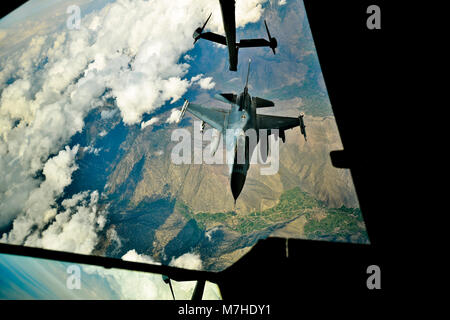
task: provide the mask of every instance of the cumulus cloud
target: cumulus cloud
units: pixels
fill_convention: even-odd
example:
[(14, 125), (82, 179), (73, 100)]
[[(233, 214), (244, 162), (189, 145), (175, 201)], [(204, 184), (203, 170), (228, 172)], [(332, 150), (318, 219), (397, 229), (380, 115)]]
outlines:
[(248, 0), (246, 1), (236, 1), (236, 8), (235, 12), (236, 18), (236, 27), (243, 27), (249, 23), (254, 23), (258, 21), (261, 17), (264, 11), (262, 5), (269, 0)]
[(158, 117), (154, 117), (149, 120), (145, 122), (142, 122), (141, 125), (141, 129), (145, 129), (148, 126), (150, 126), (158, 122), (159, 120), (159, 118)]
[(113, 117), (117, 114), (118, 110), (119, 109), (113, 109), (109, 110), (103, 110), (101, 113), (101, 118), (104, 119), (109, 119)]
[(174, 266), (181, 268), (187, 269), (200, 270), (202, 269), (202, 262), (199, 254), (191, 253), (186, 253), (181, 256), (177, 258), (172, 258), (171, 263), (170, 261), (169, 265)]
[(180, 117), (181, 113), (181, 111), (177, 109), (172, 109), (171, 112), (170, 116), (167, 118), (166, 123), (174, 123), (178, 121)]
[(57, 155), (49, 159), (45, 164), (43, 171), (45, 179), (37, 188), (31, 191), (29, 196), (24, 205), (24, 211), (14, 220), (13, 227), (10, 233), (3, 235), (2, 240), (16, 244), (22, 244), (28, 235), (29, 236), (33, 229), (37, 227), (38, 231), (42, 229), (48, 221), (52, 219), (57, 214), (56, 205), (56, 198), (61, 195), (65, 187), (71, 183), (71, 173), (77, 169), (75, 162), (75, 156), (80, 146), (76, 145), (71, 149), (66, 146), (65, 150), (60, 151)]
[(109, 242), (115, 243), (116, 247), (115, 246), (114, 252), (115, 252), (121, 248), (122, 248), (122, 241), (118, 235), (118, 234), (115, 228), (109, 228), (107, 231), (106, 235)]
[(214, 88), (214, 87), (216, 83), (211, 80), (214, 78), (210, 77), (205, 77), (207, 78), (203, 78), (198, 81), (199, 86), (203, 89), (208, 90)]
[(25, 241), (25, 245), (41, 247), (48, 249), (58, 250), (86, 254), (90, 254), (93, 250), (99, 239), (98, 234), (104, 228), (106, 221), (106, 212), (98, 210), (97, 204), (99, 197), (98, 191), (90, 192), (86, 191), (75, 195), (72, 198), (64, 200), (62, 203), (64, 210), (56, 215), (54, 220), (44, 231), (32, 233)]
[(191, 84), (199, 81), (203, 76), (203, 74), (199, 74), (191, 78)]
[(105, 211), (98, 211), (97, 204), (99, 196), (98, 191), (77, 193), (72, 198), (62, 201), (61, 210), (58, 211), (55, 199), (62, 194), (64, 188), (70, 184), (72, 172), (76, 170), (75, 156), (79, 148), (78, 145), (71, 149), (67, 147), (45, 163), (43, 174), (46, 178), (37, 189), (33, 190), (25, 206), (28, 209), (14, 220), (13, 227), (9, 234), (4, 234), (1, 241), (11, 243), (45, 248), (87, 254), (91, 253), (98, 241), (98, 232), (102, 230), (106, 222)]
[(156, 264), (160, 265), (160, 263), (155, 261), (152, 257), (142, 254), (138, 254), (135, 249), (131, 249), (133, 250), (129, 250), (126, 254), (122, 256), (122, 260), (145, 263)]
[(83, 151), (91, 154), (98, 155), (99, 153), (102, 149), (103, 148), (96, 148), (92, 146), (86, 146), (88, 147), (83, 147)]
[(216, 83), (212, 81), (214, 79), (211, 77), (204, 77), (203, 74), (199, 74), (191, 78), (190, 82), (191, 86), (193, 84), (198, 84), (202, 89), (209, 90), (213, 88), (214, 88)]
[[(101, 230), (103, 222), (96, 203), (98, 197), (93, 193), (78, 194), (79, 204), (67, 207), (58, 207), (55, 199), (61, 196), (65, 186), (71, 184), (71, 174), (76, 168), (75, 157), (79, 147), (61, 149), (68, 143), (73, 135), (83, 130), (85, 117), (92, 109), (109, 105), (111, 99), (115, 102), (114, 109), (102, 110), (101, 117), (108, 120), (119, 112), (124, 123), (128, 125), (139, 123), (144, 113), (150, 113), (164, 104), (177, 102), (191, 85), (190, 81), (184, 78), (189, 68), (188, 57), (183, 63), (179, 60), (193, 47), (192, 31), (203, 23), (203, 14), (214, 12), (208, 27), (213, 29), (222, 28), (220, 9), (217, 1), (200, 0), (170, 1), (119, 0), (83, 16), (80, 30), (69, 30), (64, 27), (28, 37), (31, 41), (23, 42), (13, 51), (0, 57), (0, 227), (5, 227), (13, 221), (13, 229), (2, 237), (2, 241), (47, 245), (46, 238), (60, 233), (63, 247), (86, 252), (95, 241), (90, 231)], [(263, 12), (261, 4), (267, 0), (243, 0), (237, 2), (236, 13), (238, 26), (257, 21)], [(83, 222), (93, 223), (88, 230), (89, 243), (78, 246), (66, 235), (71, 229), (65, 229), (60, 222), (81, 226)], [(200, 87), (213, 88), (212, 79), (204, 78), (198, 80)], [(175, 109), (167, 121), (170, 123), (179, 111)], [(102, 130), (101, 137), (107, 133)]]

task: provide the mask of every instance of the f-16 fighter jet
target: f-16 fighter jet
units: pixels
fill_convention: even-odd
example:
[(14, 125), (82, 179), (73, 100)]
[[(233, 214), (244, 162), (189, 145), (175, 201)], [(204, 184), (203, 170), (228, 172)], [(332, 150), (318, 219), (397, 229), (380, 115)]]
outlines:
[[(250, 70), (250, 61), (249, 63), (246, 83), (242, 93), (238, 95), (231, 93), (216, 94), (215, 98), (232, 106), (230, 110), (214, 108), (210, 108), (197, 104), (191, 103), (186, 100), (181, 110), (179, 123), (187, 110), (202, 121), (201, 127), (203, 130), (205, 122), (217, 130), (227, 138), (225, 140), (227, 152), (233, 153), (230, 159), (234, 158), (234, 162), (230, 163), (231, 189), (235, 202), (243, 189), (249, 167), (252, 154), (260, 138), (260, 129), (267, 129), (267, 141), (270, 134), (274, 134), (273, 129), (278, 129), (279, 136), (284, 143), (285, 141), (285, 130), (299, 126), (302, 133), (306, 141), (306, 133), (303, 119), (303, 115), (296, 117), (287, 117), (257, 114), (257, 108), (274, 107), (274, 102), (257, 97), (251, 97), (248, 91), (248, 81)], [(256, 133), (256, 143), (252, 146), (249, 142), (249, 137), (245, 134), (249, 129), (253, 129)], [(267, 158), (269, 150), (267, 143), (264, 151), (262, 151), (262, 157)], [(234, 132), (230, 139), (229, 132)]]
[(194, 40), (194, 44), (200, 39), (204, 39), (224, 45), (228, 46), (229, 58), (229, 70), (233, 71), (237, 71), (238, 59), (238, 51), (240, 48), (257, 47), (270, 47), (275, 55), (275, 49), (277, 46), (277, 40), (273, 37), (271, 37), (266, 21), (264, 21), (269, 40), (260, 38), (256, 39), (241, 39), (240, 42), (236, 42), (235, 4), (235, 0), (219, 0), (222, 14), (223, 25), (225, 32), (225, 36), (216, 34), (211, 32), (203, 32), (204, 29), (211, 16), (211, 13), (203, 26), (196, 29), (193, 35)]

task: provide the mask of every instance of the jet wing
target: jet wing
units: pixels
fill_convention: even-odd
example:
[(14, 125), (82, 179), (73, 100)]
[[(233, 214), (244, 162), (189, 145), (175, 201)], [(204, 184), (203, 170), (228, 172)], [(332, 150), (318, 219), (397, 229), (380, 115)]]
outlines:
[(303, 120), (303, 115), (301, 115), (297, 118), (289, 117), (285, 117), (266, 115), (257, 115), (257, 121), (258, 129), (265, 129), (269, 130), (268, 136), (271, 134), (270, 129), (279, 129), (279, 136), (285, 143), (285, 130), (287, 130), (299, 126), (302, 133), (306, 142), (306, 135), (305, 126)]
[(236, 104), (237, 96), (236, 94), (230, 93), (220, 93), (222, 94), (217, 94), (213, 97), (216, 99), (222, 102), (229, 104)]
[(258, 128), (261, 129), (278, 129), (281, 131), (287, 130), (295, 127), (300, 125), (300, 123), (299, 118), (287, 117), (264, 115), (257, 114), (257, 120)]
[(228, 119), (229, 111), (220, 109), (216, 109), (208, 108), (204, 106), (197, 104), (189, 103), (186, 110), (201, 120), (207, 123), (212, 127), (222, 132), (224, 131), (225, 125)]

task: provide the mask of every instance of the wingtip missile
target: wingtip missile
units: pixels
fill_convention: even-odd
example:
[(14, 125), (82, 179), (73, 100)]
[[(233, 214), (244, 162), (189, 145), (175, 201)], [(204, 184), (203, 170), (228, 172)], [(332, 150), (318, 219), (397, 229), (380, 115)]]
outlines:
[(177, 121), (177, 123), (181, 122), (182, 118), (183, 118), (187, 108), (189, 104), (189, 102), (186, 98), (185, 101), (182, 107), (180, 115)]

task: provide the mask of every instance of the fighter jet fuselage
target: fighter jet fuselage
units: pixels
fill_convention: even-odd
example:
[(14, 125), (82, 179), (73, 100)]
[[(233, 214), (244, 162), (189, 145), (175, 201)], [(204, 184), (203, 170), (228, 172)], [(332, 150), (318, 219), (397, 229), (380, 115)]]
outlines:
[[(243, 188), (250, 165), (250, 159), (253, 152), (254, 148), (250, 150), (250, 144), (244, 134), (249, 129), (253, 129), (257, 130), (256, 115), (256, 108), (251, 98), (246, 89), (237, 98), (236, 104), (232, 106), (232, 110), (231, 110), (227, 129), (231, 129), (237, 133), (241, 132), (242, 134), (235, 137), (234, 160), (231, 172), (231, 189), (234, 199), (236, 200)], [(242, 152), (244, 159), (244, 161), (238, 159), (238, 151)], [(259, 141), (259, 135), (257, 135), (257, 141)]]
[[(246, 83), (243, 92), (238, 95), (231, 93), (224, 93), (216, 95), (215, 98), (231, 105), (231, 109), (227, 110), (214, 108), (210, 108), (197, 104), (190, 103), (186, 100), (181, 110), (179, 122), (184, 115), (186, 111), (188, 111), (203, 121), (202, 126), (207, 123), (224, 135), (226, 135), (225, 140), (227, 152), (227, 160), (231, 158), (229, 152), (234, 159), (230, 168), (230, 181), (232, 194), (235, 201), (236, 201), (244, 186), (247, 174), (250, 167), (250, 160), (257, 144), (262, 136), (260, 129), (267, 130), (266, 135), (267, 139), (275, 130), (279, 132), (280, 139), (285, 142), (285, 130), (299, 126), (306, 141), (306, 133), (302, 114), (298, 117), (287, 117), (257, 114), (257, 108), (275, 107), (272, 101), (257, 97), (252, 97), (248, 92), (248, 81), (250, 70), (250, 62)], [(261, 151), (261, 155), (264, 161), (269, 152), (267, 143)], [(254, 130), (254, 136), (255, 140), (251, 142), (248, 132), (250, 129)]]

